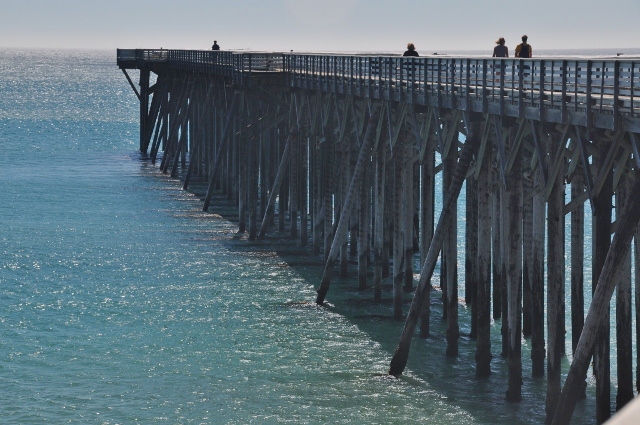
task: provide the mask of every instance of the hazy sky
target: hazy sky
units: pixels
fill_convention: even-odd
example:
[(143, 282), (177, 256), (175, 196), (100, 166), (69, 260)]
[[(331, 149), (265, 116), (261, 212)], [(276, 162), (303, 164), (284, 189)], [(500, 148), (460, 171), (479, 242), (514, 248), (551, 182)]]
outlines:
[(215, 38), (224, 49), (244, 49), (282, 51), (403, 51), (408, 41), (415, 42), (418, 51), (427, 53), (457, 50), (492, 50), (496, 39), (503, 36), (511, 50), (518, 43), (522, 34), (527, 34), (534, 49), (609, 48), (640, 48), (640, 0), (305, 0), (0, 0), (0, 47), (95, 48), (153, 48), (208, 49)]

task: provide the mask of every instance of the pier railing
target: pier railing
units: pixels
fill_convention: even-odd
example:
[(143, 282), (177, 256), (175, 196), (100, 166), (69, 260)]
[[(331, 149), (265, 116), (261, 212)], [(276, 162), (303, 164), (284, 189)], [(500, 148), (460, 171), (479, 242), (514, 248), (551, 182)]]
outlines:
[(371, 97), (487, 113), (518, 116), (524, 114), (531, 118), (545, 119), (549, 113), (559, 115), (555, 121), (566, 123), (572, 112), (580, 112), (591, 123), (595, 114), (616, 117), (637, 117), (640, 109), (638, 98), (640, 91), (640, 62), (616, 60), (556, 59), (423, 58), (319, 55), (285, 55), (285, 70), (288, 83), (294, 87), (328, 91), (359, 96)]
[(284, 69), (284, 57), (282, 53), (259, 52), (206, 51), (202, 50), (172, 50), (118, 49), (117, 53), (118, 63), (121, 68), (140, 68), (148, 64), (165, 64), (172, 68), (233, 78), (235, 82), (240, 83), (246, 80), (247, 75), (254, 73), (276, 72), (282, 73)]
[(164, 63), (175, 68), (233, 78), (234, 83), (246, 84), (254, 74), (282, 73), (284, 83), (292, 87), (325, 91), (426, 105), (510, 116), (521, 116), (539, 120), (616, 129), (625, 117), (638, 118), (640, 111), (640, 61), (612, 59), (554, 58), (525, 59), (511, 58), (404, 57), (357, 55), (214, 51), (180, 50), (128, 50), (118, 49), (118, 62), (121, 67), (140, 67), (146, 64)]

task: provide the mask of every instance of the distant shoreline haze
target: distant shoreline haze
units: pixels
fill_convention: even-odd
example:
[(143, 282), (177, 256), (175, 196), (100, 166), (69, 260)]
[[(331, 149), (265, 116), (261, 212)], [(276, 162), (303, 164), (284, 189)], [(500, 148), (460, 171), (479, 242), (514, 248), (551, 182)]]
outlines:
[[(616, 48), (552, 49), (539, 49), (532, 43), (533, 49), (533, 59), (547, 57), (616, 57), (627, 58), (640, 57), (640, 48)], [(486, 50), (441, 50), (427, 46), (417, 46), (418, 53), (423, 57), (442, 56), (452, 56), (457, 57), (464, 56), (483, 57), (492, 55), (492, 44)], [(380, 51), (363, 49), (358, 51), (344, 51), (338, 50), (330, 51), (326, 50), (318, 51), (282, 51), (282, 53), (307, 54), (326, 54), (355, 55), (394, 56), (403, 54), (404, 49), (393, 51)], [(47, 51), (111, 51), (117, 49), (101, 48), (92, 49), (80, 48), (58, 48), (34, 47), (19, 47), (1, 46), (0, 49), (6, 50)], [(189, 46), (182, 48), (163, 48), (167, 50), (210, 50), (210, 48)], [(119, 46), (116, 48), (127, 49), (160, 49), (164, 47), (152, 46), (137, 47), (127, 46)], [(231, 47), (225, 50), (241, 52), (262, 51), (267, 50), (253, 50), (247, 47), (243, 48), (235, 48)], [(506, 44), (513, 53), (517, 42), (512, 45)], [(273, 50), (269, 52), (277, 52), (280, 50)]]

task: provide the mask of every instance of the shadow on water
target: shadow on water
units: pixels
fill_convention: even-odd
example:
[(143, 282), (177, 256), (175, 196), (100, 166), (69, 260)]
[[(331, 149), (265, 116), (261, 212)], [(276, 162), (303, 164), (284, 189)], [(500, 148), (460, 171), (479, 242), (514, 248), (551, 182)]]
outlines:
[[(394, 378), (379, 370), (371, 370), (371, 380), (394, 382), (400, 381), (418, 388), (427, 387), (439, 393), (448, 402), (470, 412), (478, 423), (495, 424), (537, 424), (545, 422), (545, 404), (546, 378), (531, 378), (530, 340), (523, 339), (522, 349), (523, 379), (523, 402), (509, 403), (505, 401), (508, 371), (507, 360), (501, 356), (500, 319), (492, 323), (492, 375), (487, 378), (475, 378), (475, 340), (470, 338), (470, 312), (462, 301), (459, 306), (459, 323), (461, 335), (459, 341), (459, 355), (454, 358), (446, 357), (446, 322), (442, 317), (441, 292), (433, 285), (431, 292), (431, 336), (426, 339), (414, 337), (408, 364), (404, 376)], [(307, 310), (326, 309), (345, 317), (389, 355), (389, 362), (397, 344), (405, 322), (393, 319), (392, 287), (388, 279), (383, 283), (383, 299), (378, 303), (373, 303), (373, 289), (357, 290), (357, 263), (350, 259), (348, 277), (340, 278), (335, 271), (326, 304), (320, 307), (312, 300), (297, 299), (284, 303), (281, 307), (286, 309)], [(298, 241), (294, 243), (288, 231), (278, 233), (277, 222), (271, 226), (265, 239), (249, 241), (246, 233), (225, 234), (220, 238), (230, 250), (257, 255), (277, 255), (279, 265), (294, 268), (297, 274), (312, 287), (318, 286), (324, 268), (322, 257), (311, 254), (311, 246), (301, 247)], [(193, 216), (227, 220), (234, 223), (238, 222), (237, 207), (222, 194), (215, 192), (208, 212), (197, 213)], [(574, 414), (572, 424), (595, 423), (594, 386), (591, 382), (587, 390), (587, 400), (579, 403)], [(203, 201), (207, 188), (203, 181), (193, 181), (188, 191)], [(405, 292), (403, 310), (407, 313), (414, 292)], [(563, 367), (565, 378), (569, 363), (565, 356)], [(432, 283), (436, 283), (440, 275), (437, 268)], [(417, 262), (413, 272), (419, 272)]]

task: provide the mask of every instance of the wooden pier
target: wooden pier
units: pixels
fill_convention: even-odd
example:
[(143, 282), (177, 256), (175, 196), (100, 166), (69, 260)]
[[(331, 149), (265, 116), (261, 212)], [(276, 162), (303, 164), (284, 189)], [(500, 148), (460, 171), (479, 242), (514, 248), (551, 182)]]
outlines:
[[(357, 258), (358, 287), (372, 288), (372, 303), (382, 300), (383, 279), (391, 279), (394, 317), (406, 323), (388, 373), (396, 375), (403, 373), (416, 327), (422, 337), (429, 337), (431, 281), (439, 257), (448, 356), (458, 356), (458, 273), (465, 273), (465, 301), (472, 311), (471, 337), (477, 341), (475, 374), (480, 377), (491, 375), (491, 356), (499, 354), (508, 359), (507, 401), (520, 401), (524, 360), (531, 362), (532, 375), (547, 379), (547, 423), (568, 424), (577, 401), (584, 393), (586, 373), (592, 360), (596, 384), (597, 421), (602, 424), (612, 413), (610, 344), (617, 344), (616, 410), (622, 408), (640, 388), (640, 358), (632, 359), (632, 332), (640, 339), (640, 327), (632, 325), (640, 312), (640, 256), (638, 226), (640, 208), (640, 61), (611, 58), (556, 58), (522, 59), (436, 56), (413, 58), (388, 56), (251, 52), (119, 49), (116, 59), (140, 101), (140, 149), (165, 172), (182, 178), (185, 190), (197, 179), (208, 186), (203, 209), (208, 210), (214, 193), (223, 193), (237, 204), (239, 230), (253, 240), (288, 230), (291, 239), (325, 262), (316, 302), (323, 305), (334, 273), (347, 274), (348, 258)], [(573, 361), (565, 384), (561, 383), (561, 359), (565, 354), (565, 314), (571, 316)], [(585, 202), (592, 208), (592, 258), (585, 257)], [(466, 220), (464, 264), (458, 264), (457, 221)], [(591, 262), (592, 300), (585, 318), (585, 262)], [(501, 319), (502, 347), (491, 347), (491, 319)], [(435, 211), (435, 177), (441, 171), (444, 190), (442, 211)], [(466, 217), (460, 217), (456, 201), (464, 185), (466, 192)], [(610, 333), (610, 308), (615, 288), (616, 336)], [(521, 335), (531, 340), (531, 359), (522, 359)], [(410, 311), (403, 311), (403, 293), (414, 292)], [(126, 70), (139, 69), (139, 83), (136, 87)], [(565, 287), (570, 287), (571, 306), (565, 306)], [(420, 256), (420, 270), (413, 270), (413, 259)], [(566, 285), (566, 266), (570, 267), (570, 285)], [(570, 221), (570, 235), (565, 234), (566, 219)]]

